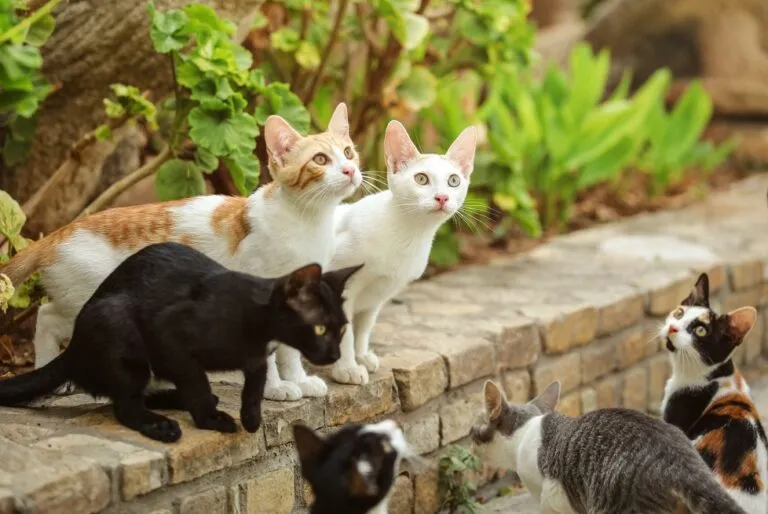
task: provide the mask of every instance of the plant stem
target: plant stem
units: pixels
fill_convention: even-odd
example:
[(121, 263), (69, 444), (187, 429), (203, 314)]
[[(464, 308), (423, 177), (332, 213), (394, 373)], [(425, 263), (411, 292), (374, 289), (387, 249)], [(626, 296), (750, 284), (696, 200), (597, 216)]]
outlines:
[[(311, 10), (305, 7), (302, 11), (302, 16), (299, 37), (299, 43), (303, 42), (306, 38), (306, 37), (311, 16)], [(290, 85), (291, 90), (295, 90), (296, 87), (302, 75), (302, 67), (296, 62), (294, 67)]]
[(166, 145), (158, 155), (141, 167), (122, 179), (112, 185), (100, 195), (78, 215), (78, 218), (92, 214), (103, 209), (118, 197), (123, 192), (127, 189), (145, 178), (150, 176), (156, 172), (158, 168), (172, 156), (170, 145)]
[(329, 39), (325, 48), (319, 65), (313, 77), (307, 90), (302, 98), (304, 105), (310, 103), (314, 96), (316, 90), (339, 35), (341, 24), (349, 4), (349, 0), (341, 0), (339, 5)]
[(16, 25), (4, 33), (0, 34), (0, 44), (13, 39), (13, 38), (22, 33), (43, 17), (49, 14), (61, 0), (49, 0), (46, 4)]

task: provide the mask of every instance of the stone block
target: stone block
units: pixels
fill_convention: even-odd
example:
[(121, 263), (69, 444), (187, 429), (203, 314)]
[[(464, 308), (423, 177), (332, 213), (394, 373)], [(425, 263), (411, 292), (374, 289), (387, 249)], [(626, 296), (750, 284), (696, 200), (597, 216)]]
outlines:
[[(438, 475), (436, 467), (430, 467), (425, 471), (414, 476), (414, 513), (418, 514), (437, 513), (441, 503), (441, 499), (438, 486)], [(396, 514), (394, 510), (392, 514)]]
[(381, 366), (392, 370), (401, 405), (404, 411), (411, 411), (443, 393), (448, 388), (448, 375), (445, 363), (440, 354), (431, 351), (406, 348), (389, 349), (385, 347), (384, 353), (380, 355)]
[(581, 391), (573, 391), (573, 392), (566, 394), (560, 398), (556, 410), (561, 413), (568, 416), (575, 417), (582, 415), (581, 409), (582, 405), (581, 395)]
[(616, 375), (611, 375), (596, 382), (594, 386), (596, 393), (598, 408), (611, 408), (620, 406), (620, 393), (621, 379)]
[[(686, 298), (694, 286), (695, 278), (685, 273), (674, 273), (667, 276), (661, 275), (653, 277), (652, 284), (654, 284), (647, 297), (646, 309), (647, 315), (665, 317), (678, 306), (682, 300)], [(639, 280), (638, 285), (642, 286), (643, 280)]]
[(50, 428), (24, 423), (10, 423), (0, 422), (0, 436), (19, 444), (27, 445), (48, 437), (53, 435), (57, 432)]
[(744, 306), (751, 306), (756, 307), (760, 305), (762, 294), (762, 285), (758, 285), (750, 288), (732, 292), (725, 296), (722, 308), (723, 313), (731, 311)]
[(767, 328), (763, 331), (762, 341), (762, 348), (763, 348), (762, 352), (763, 356), (768, 357), (768, 309), (764, 309), (761, 313), (761, 317), (763, 322), (763, 326)]
[(598, 402), (597, 393), (595, 389), (590, 387), (587, 387), (581, 390), (581, 413), (584, 414), (598, 409)]
[(538, 329), (536, 323), (527, 318), (521, 317), (513, 320), (505, 320), (497, 341), (497, 357), (499, 370), (516, 369), (526, 367), (536, 362), (540, 351), (540, 341)]
[(762, 352), (762, 343), (764, 328), (763, 316), (758, 315), (755, 325), (742, 344), (745, 348), (745, 365), (750, 366), (756, 364)]
[(628, 408), (646, 412), (648, 404), (648, 372), (646, 366), (641, 365), (627, 371), (623, 376), (622, 391), (622, 406)]
[(267, 447), (278, 446), (293, 441), (292, 425), (299, 422), (312, 428), (317, 429), (325, 426), (325, 401), (321, 398), (305, 398), (292, 402), (282, 402), (263, 400), (262, 405), (263, 430), (265, 435)]
[(660, 406), (664, 396), (664, 390), (667, 380), (671, 375), (671, 364), (667, 355), (658, 355), (649, 360), (648, 401), (648, 411), (655, 413), (660, 412)]
[(420, 301), (411, 303), (410, 310), (412, 314), (421, 316), (434, 315), (456, 317), (470, 317), (484, 312), (486, 307), (480, 304), (475, 304), (467, 302), (425, 301)]
[(530, 373), (526, 370), (521, 370), (517, 371), (512, 371), (504, 373), (502, 377), (502, 386), (509, 402), (514, 403), (526, 403), (531, 397), (531, 378)]
[(598, 378), (614, 371), (616, 367), (617, 358), (616, 360), (617, 344), (620, 340), (616, 337), (612, 337), (603, 340), (597, 341), (587, 346), (581, 350), (581, 379), (583, 384), (587, 384)]
[(269, 511), (270, 514), (289, 514), (293, 511), (295, 498), (294, 473), (294, 467), (286, 467), (261, 474), (251, 479), (238, 484), (239, 489), (245, 492), (245, 509), (240, 510), (240, 514), (260, 514)]
[(707, 272), (709, 279), (709, 289), (711, 295), (720, 292), (726, 284), (726, 281), (728, 272), (725, 265), (721, 264), (715, 264), (717, 265), (703, 266), (696, 266), (692, 267), (693, 277), (692, 279), (694, 282), (701, 272)]
[(443, 405), (439, 407), (438, 411), (441, 421), (441, 432), (440, 445), (444, 446), (467, 436), (478, 413), (482, 412), (484, 407), (482, 390), (485, 380), (472, 384), (450, 394)]
[(560, 356), (555, 356), (540, 359), (533, 372), (534, 396), (537, 395), (555, 380), (559, 380), (561, 384), (561, 393), (565, 393), (575, 389), (581, 384), (581, 353), (577, 352), (573, 352)]
[(401, 475), (396, 478), (388, 505), (388, 512), (395, 514), (412, 514), (414, 510), (414, 490), (413, 483), (407, 475)]
[(526, 316), (539, 320), (539, 328), (544, 354), (555, 354), (562, 353), (571, 348), (583, 345), (591, 341), (597, 332), (598, 314), (597, 309), (591, 305), (575, 304), (575, 305), (558, 306), (540, 305), (521, 308), (521, 312)]
[(608, 335), (638, 323), (644, 315), (644, 296), (629, 286), (624, 286), (603, 290), (597, 289), (580, 290), (573, 292), (580, 298), (595, 306), (598, 310), (597, 337)]
[(328, 382), (329, 390), (326, 400), (326, 422), (328, 426), (333, 426), (361, 422), (377, 416), (391, 412), (396, 406), (393, 397), (394, 378), (390, 370), (382, 369), (370, 375), (370, 380), (368, 384), (362, 386), (354, 385), (345, 385)]
[(644, 330), (640, 327), (635, 327), (621, 334), (618, 338), (618, 343), (616, 347), (616, 365), (617, 369), (625, 369), (643, 360), (649, 352), (647, 347), (653, 343), (648, 343), (644, 336)]
[[(97, 512), (105, 508), (110, 502), (110, 481), (106, 472), (99, 466), (87, 459), (50, 450), (26, 447), (0, 436), (0, 493), (0, 498), (7, 498), (6, 491), (13, 491), (15, 497), (14, 505), (23, 505), (24, 512), (37, 512), (49, 514), (68, 514), (84, 512)], [(16, 512), (15, 506), (14, 510), (2, 512)]]
[(411, 447), (419, 454), (423, 454), (431, 452), (437, 449), (440, 444), (440, 418), (437, 412), (426, 412), (418, 411), (398, 416), (397, 420), (401, 426), (406, 439)]
[(122, 442), (99, 438), (84, 434), (69, 434), (53, 437), (37, 442), (33, 446), (41, 448), (79, 456), (102, 467), (118, 485), (122, 499), (127, 501), (161, 487), (168, 482), (168, 472), (165, 454), (161, 452), (149, 450)]
[(737, 262), (731, 262), (729, 266), (729, 274), (731, 289), (734, 291), (739, 291), (750, 288), (762, 283), (764, 272), (764, 262), (760, 259), (748, 259)]
[(216, 486), (199, 493), (187, 496), (181, 499), (179, 503), (179, 514), (229, 514), (227, 492), (224, 486)]

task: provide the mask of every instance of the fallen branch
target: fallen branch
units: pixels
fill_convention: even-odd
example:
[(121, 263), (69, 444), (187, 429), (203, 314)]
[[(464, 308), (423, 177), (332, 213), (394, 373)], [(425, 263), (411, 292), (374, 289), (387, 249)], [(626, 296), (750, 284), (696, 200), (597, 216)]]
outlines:
[(132, 186), (155, 173), (160, 166), (172, 156), (170, 146), (166, 145), (158, 155), (144, 165), (125, 177), (113, 184), (100, 195), (77, 216), (78, 218), (89, 215), (102, 210), (115, 200), (119, 195)]

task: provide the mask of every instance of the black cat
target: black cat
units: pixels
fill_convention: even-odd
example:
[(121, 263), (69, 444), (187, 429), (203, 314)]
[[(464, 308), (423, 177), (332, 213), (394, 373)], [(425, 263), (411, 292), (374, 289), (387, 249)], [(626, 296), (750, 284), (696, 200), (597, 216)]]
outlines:
[[(216, 409), (218, 399), (212, 392), (205, 371), (242, 370), (246, 379), (242, 394), (241, 421), (246, 431), (255, 432), (261, 424), (261, 402), (266, 381), (268, 342), (277, 340), (297, 349), (316, 365), (329, 365), (340, 357), (340, 341), (348, 323), (342, 309), (342, 294), (346, 280), (362, 266), (347, 268), (323, 274), (319, 265), (310, 264), (278, 279), (267, 279), (229, 270), (192, 248), (177, 243), (162, 243), (147, 247), (129, 257), (105, 279), (77, 316), (70, 346), (48, 365), (23, 375), (0, 381), (0, 405), (22, 404), (53, 391), (69, 379), (94, 396), (108, 397), (112, 400), (116, 417), (124, 425), (156, 440), (170, 442), (178, 440), (182, 434), (178, 423), (147, 408), (181, 408), (190, 412), (197, 427), (222, 432), (236, 432), (236, 423), (231, 416)], [(152, 376), (175, 383), (176, 389), (145, 397), (145, 389)]]
[(401, 459), (414, 457), (401, 430), (394, 421), (386, 420), (378, 423), (365, 425), (352, 424), (347, 425), (325, 439), (311, 429), (299, 424), (293, 426), (294, 437), (300, 460), (302, 474), (311, 486), (315, 499), (309, 514), (386, 514), (388, 502)]

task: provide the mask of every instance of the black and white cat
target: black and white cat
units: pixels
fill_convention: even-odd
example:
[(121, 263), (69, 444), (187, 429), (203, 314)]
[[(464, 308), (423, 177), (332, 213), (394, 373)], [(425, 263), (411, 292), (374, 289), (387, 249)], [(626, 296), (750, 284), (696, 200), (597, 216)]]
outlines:
[(401, 429), (390, 419), (378, 423), (365, 425), (353, 424), (347, 425), (328, 437), (323, 437), (304, 425), (294, 425), (293, 430), (303, 476), (311, 486), (315, 499), (309, 514), (387, 514), (389, 500), (401, 460), (417, 458), (408, 444)]
[[(124, 425), (158, 441), (173, 442), (182, 436), (178, 423), (148, 408), (180, 408), (190, 412), (197, 428), (235, 433), (237, 424), (231, 416), (215, 408), (219, 400), (212, 393), (205, 371), (243, 370), (245, 381), (242, 394), (241, 423), (248, 432), (255, 432), (261, 424), (261, 403), (265, 387), (270, 341), (278, 340), (300, 351), (316, 365), (330, 365), (340, 357), (340, 342), (348, 322), (342, 310), (344, 283), (360, 266), (324, 273), (318, 264), (310, 264), (278, 279), (266, 279), (226, 269), (197, 250), (174, 242), (148, 246), (124, 260), (99, 286), (77, 317), (70, 347), (48, 364), (24, 375), (0, 381), (0, 405), (18, 405), (49, 393), (69, 379), (93, 395), (112, 399), (116, 418)], [(176, 389), (145, 397), (145, 390), (152, 376), (174, 384)]]

